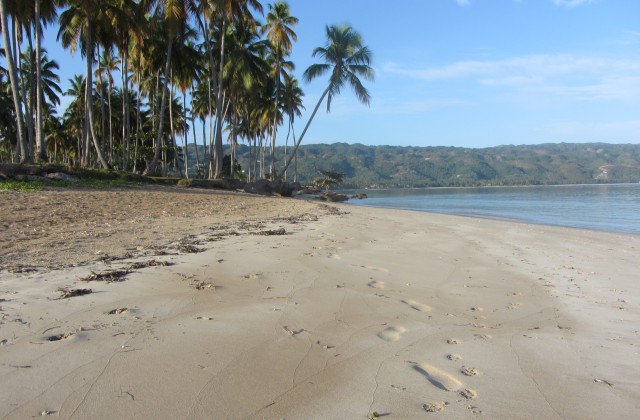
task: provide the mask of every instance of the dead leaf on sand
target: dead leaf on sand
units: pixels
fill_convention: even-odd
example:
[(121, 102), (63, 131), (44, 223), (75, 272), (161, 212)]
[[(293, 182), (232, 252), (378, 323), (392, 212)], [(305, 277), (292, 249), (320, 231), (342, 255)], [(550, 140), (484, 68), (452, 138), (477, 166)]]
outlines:
[(92, 272), (89, 276), (79, 279), (82, 281), (103, 281), (109, 283), (116, 282), (120, 282), (124, 281), (126, 276), (131, 272), (127, 270), (113, 270), (111, 271), (107, 271), (102, 273), (98, 273)]
[(61, 299), (65, 299), (77, 296), (80, 296), (92, 293), (92, 289), (77, 289), (66, 288), (62, 288), (57, 290), (63, 294), (58, 298)]
[(128, 311), (128, 308), (124, 307), (122, 308), (117, 308), (109, 311), (108, 314), (113, 315), (118, 315)]
[(254, 233), (256, 235), (269, 236), (286, 235), (286, 231), (283, 227), (278, 229), (261, 231)]
[(48, 341), (59, 341), (70, 337), (75, 334), (71, 332), (66, 332), (64, 333), (55, 335), (48, 337)]

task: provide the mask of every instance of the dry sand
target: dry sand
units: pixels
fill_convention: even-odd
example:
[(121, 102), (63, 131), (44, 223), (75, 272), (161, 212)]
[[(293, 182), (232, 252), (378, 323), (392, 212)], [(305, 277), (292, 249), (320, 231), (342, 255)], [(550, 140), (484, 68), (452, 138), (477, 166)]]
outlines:
[[(337, 214), (313, 203), (197, 191), (137, 191), (136, 212), (119, 214), (115, 202), (132, 200), (131, 191), (90, 192), (94, 204), (70, 218), (48, 212), (69, 191), (11, 195), (11, 203), (28, 212), (35, 203), (47, 202), (29, 220), (42, 216), (57, 223), (31, 238), (25, 228), (19, 237), (3, 202), (0, 296), (0, 418), (21, 419), (42, 415), (63, 418), (175, 419), (253, 418), (323, 419), (407, 418), (568, 419), (636, 418), (640, 404), (640, 285), (637, 266), (640, 255), (640, 237), (552, 227), (341, 205)], [(75, 233), (81, 223), (107, 229), (103, 235), (74, 236), (71, 242), (47, 231)], [(206, 208), (192, 216), (175, 202), (190, 201)], [(166, 204), (164, 214), (146, 205), (145, 193)], [(65, 197), (68, 208), (79, 207), (88, 192), (78, 192), (76, 204)], [(258, 223), (260, 213), (272, 220)], [(60, 247), (65, 258), (54, 256)], [(106, 208), (98, 218), (95, 208)], [(104, 252), (111, 257), (95, 261)]]

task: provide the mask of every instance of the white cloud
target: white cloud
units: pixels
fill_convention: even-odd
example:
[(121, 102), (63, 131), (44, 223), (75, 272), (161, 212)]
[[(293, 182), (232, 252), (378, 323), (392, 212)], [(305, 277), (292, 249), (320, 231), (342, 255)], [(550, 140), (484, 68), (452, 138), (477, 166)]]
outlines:
[(488, 88), (500, 88), (532, 93), (551, 94), (583, 100), (599, 100), (632, 99), (640, 97), (640, 59), (611, 59), (603, 57), (559, 54), (525, 56), (499, 60), (484, 60), (462, 61), (438, 67), (419, 69), (404, 68), (392, 63), (386, 64), (382, 70), (386, 72), (426, 81), (466, 80)]
[(555, 5), (570, 8), (577, 7), (591, 2), (591, 0), (553, 0)]
[(384, 98), (377, 101), (375, 105), (371, 107), (371, 111), (377, 114), (390, 115), (397, 115), (420, 114), (431, 110), (452, 107), (456, 107), (469, 105), (468, 101), (459, 99), (451, 98), (410, 100), (397, 103), (393, 100), (385, 100)]

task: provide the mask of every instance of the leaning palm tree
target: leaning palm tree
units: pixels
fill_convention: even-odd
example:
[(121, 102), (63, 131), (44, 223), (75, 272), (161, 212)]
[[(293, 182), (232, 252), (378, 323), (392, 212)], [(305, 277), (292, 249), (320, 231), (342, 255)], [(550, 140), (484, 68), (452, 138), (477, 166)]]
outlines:
[(331, 73), (328, 86), (321, 96), (312, 113), (283, 169), (276, 179), (281, 179), (291, 163), (294, 156), (322, 102), (327, 96), (327, 112), (329, 112), (332, 99), (339, 94), (343, 86), (347, 84), (351, 86), (360, 102), (366, 105), (370, 104), (370, 95), (368, 91), (363, 85), (359, 77), (372, 81), (374, 80), (374, 70), (370, 65), (372, 54), (368, 47), (364, 46), (361, 35), (348, 25), (336, 26), (326, 26), (327, 42), (326, 47), (319, 47), (314, 50), (312, 55), (321, 57), (325, 63), (311, 65), (303, 74), (304, 80), (308, 82), (330, 71)]

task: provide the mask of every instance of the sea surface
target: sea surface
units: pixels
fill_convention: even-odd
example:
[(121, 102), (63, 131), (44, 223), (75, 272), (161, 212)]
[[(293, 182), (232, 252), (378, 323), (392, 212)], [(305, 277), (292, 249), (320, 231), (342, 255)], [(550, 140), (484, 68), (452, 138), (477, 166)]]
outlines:
[(392, 189), (378, 190), (350, 190), (346, 193), (366, 193), (368, 198), (361, 200), (349, 200), (348, 203), (355, 205), (402, 209), (448, 214), (507, 220), (530, 223), (636, 234), (640, 234), (640, 184), (600, 184), (595, 185), (541, 186), (513, 187), (453, 188)]

